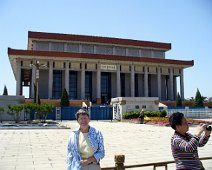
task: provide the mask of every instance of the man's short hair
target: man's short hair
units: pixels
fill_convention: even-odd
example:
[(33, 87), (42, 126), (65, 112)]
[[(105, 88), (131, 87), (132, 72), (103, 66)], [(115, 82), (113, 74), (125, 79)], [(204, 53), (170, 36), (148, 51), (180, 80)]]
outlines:
[(86, 116), (90, 117), (88, 111), (84, 108), (82, 108), (78, 110), (75, 115), (75, 117), (78, 121), (79, 116), (82, 115), (88, 115)]
[(169, 118), (169, 122), (171, 126), (175, 131), (176, 129), (176, 125), (182, 125), (182, 119), (184, 118), (184, 114), (180, 112), (176, 112), (172, 114)]

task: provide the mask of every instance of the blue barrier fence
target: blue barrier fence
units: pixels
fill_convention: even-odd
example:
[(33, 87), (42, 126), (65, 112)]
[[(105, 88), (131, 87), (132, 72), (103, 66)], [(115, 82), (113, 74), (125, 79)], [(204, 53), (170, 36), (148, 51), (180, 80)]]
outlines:
[[(90, 119), (93, 120), (112, 120), (113, 117), (112, 108), (111, 106), (91, 106), (93, 107), (89, 107), (88, 110), (90, 114)], [(76, 120), (75, 117), (75, 113), (82, 107), (61, 107), (61, 120)], [(48, 113), (47, 118), (48, 119), (56, 120), (56, 107), (52, 112)], [(35, 119), (35, 114), (34, 112), (31, 116), (31, 119)]]
[(62, 107), (61, 110), (61, 119), (64, 120), (75, 120), (75, 113), (81, 108), (79, 107)]
[(89, 108), (90, 116), (91, 120), (112, 120), (113, 118), (112, 107), (108, 106), (93, 106)]

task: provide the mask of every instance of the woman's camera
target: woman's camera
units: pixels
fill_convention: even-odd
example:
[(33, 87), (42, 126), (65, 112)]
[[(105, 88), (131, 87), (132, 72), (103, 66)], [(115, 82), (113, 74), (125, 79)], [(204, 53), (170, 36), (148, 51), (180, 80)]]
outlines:
[(208, 125), (206, 128), (206, 130), (211, 131), (212, 130), (212, 126)]

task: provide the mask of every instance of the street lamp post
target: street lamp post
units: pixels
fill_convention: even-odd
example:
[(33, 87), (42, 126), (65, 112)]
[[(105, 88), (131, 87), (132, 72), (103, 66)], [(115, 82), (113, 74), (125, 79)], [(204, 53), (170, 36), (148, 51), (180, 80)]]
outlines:
[[(38, 84), (39, 76), (39, 67), (37, 67), (36, 72), (36, 103), (38, 103), (38, 97), (39, 91), (38, 93), (39, 88)], [(38, 60), (38, 62), (39, 62), (39, 61)]]
[(34, 94), (36, 98), (35, 102), (36, 100), (36, 103), (40, 102), (38, 101), (39, 91), (39, 87), (38, 83), (39, 77), (39, 71), (40, 67), (46, 67), (46, 65), (44, 64), (40, 64), (39, 61), (36, 61), (36, 64), (30, 64), (30, 67), (35, 67), (36, 71), (36, 94)]

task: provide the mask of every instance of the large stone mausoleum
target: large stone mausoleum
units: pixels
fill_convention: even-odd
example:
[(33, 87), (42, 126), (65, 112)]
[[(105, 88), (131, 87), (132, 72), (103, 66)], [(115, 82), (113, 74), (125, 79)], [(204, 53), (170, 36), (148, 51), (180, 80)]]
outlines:
[[(41, 99), (59, 99), (65, 87), (71, 99), (87, 99), (99, 103), (104, 103), (115, 97), (157, 97), (161, 100), (175, 100), (177, 92), (177, 84), (180, 84), (180, 93), (182, 98), (184, 98), (184, 69), (193, 66), (193, 60), (189, 61), (181, 60), (166, 59), (165, 55), (167, 51), (171, 49), (171, 43), (154, 42), (128, 39), (103, 37), (82, 35), (64, 34), (55, 33), (35, 32), (28, 31), (28, 42), (27, 49), (16, 49), (8, 48), (8, 53), (10, 61), (16, 80), (16, 91), (17, 95), (22, 95), (24, 86), (29, 90), (29, 98), (33, 98), (35, 94), (34, 88), (34, 84), (38, 83), (39, 95)], [(177, 77), (179, 77), (179, 83), (177, 83)]]

